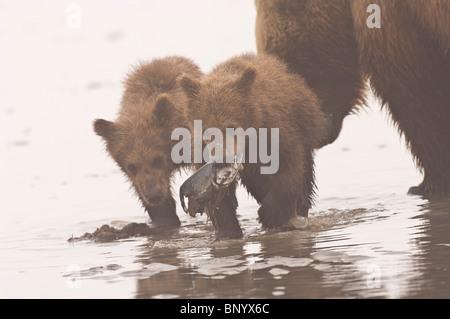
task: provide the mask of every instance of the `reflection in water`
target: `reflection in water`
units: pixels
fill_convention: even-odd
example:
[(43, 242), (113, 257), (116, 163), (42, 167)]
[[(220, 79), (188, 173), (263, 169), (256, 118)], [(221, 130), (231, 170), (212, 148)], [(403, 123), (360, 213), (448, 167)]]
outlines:
[(444, 231), (450, 226), (449, 203), (425, 204), (416, 211), (407, 209), (391, 212), (387, 210), (358, 210), (318, 213), (311, 217), (311, 224), (322, 224), (323, 230), (296, 231), (281, 233), (266, 233), (259, 236), (249, 236), (242, 240), (214, 242), (189, 237), (178, 248), (166, 241), (160, 248), (146, 250), (143, 246), (139, 261), (144, 265), (155, 263), (177, 265), (176, 269), (159, 273), (138, 281), (136, 298), (172, 297), (193, 298), (277, 298), (372, 297), (396, 298), (419, 297), (448, 297), (450, 293), (448, 232)]
[[(423, 221), (419, 219), (413, 219), (414, 215), (405, 213), (394, 213), (389, 216), (385, 215), (391, 213), (387, 212), (383, 216), (381, 212), (371, 221), (369, 215), (367, 222), (347, 226), (347, 227), (326, 232), (327, 238), (317, 244), (315, 248), (335, 249), (353, 256), (354, 254), (368, 256), (351, 260), (340, 267), (332, 267), (329, 271), (325, 271), (322, 279), (325, 285), (343, 285), (342, 290), (349, 294), (353, 294), (366, 297), (381, 296), (392, 298), (397, 298), (409, 293), (420, 273), (416, 266), (418, 256), (421, 256), (421, 251), (416, 244), (421, 235), (417, 233), (417, 229), (422, 227)], [(404, 227), (398, 227), (403, 223)], [(339, 262), (339, 256), (335, 256)]]
[(449, 236), (450, 222), (450, 200), (442, 202), (424, 203), (421, 210), (422, 214), (419, 218), (423, 220), (426, 227), (423, 228), (424, 237), (417, 243), (423, 254), (419, 266), (422, 272), (421, 277), (422, 286), (417, 290), (417, 296), (427, 298), (449, 298), (450, 294), (450, 240)]

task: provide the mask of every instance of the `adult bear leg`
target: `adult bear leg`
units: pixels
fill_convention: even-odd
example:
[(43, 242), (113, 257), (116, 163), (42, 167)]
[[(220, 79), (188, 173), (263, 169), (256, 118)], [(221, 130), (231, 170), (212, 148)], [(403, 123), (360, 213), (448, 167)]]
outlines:
[(399, 92), (397, 95), (388, 97), (388, 104), (389, 110), (400, 131), (402, 132), (409, 148), (415, 159), (416, 163), (423, 173), (424, 177), (423, 182), (419, 186), (411, 187), (408, 193), (414, 195), (420, 195), (426, 198), (448, 198), (450, 195), (450, 94), (450, 78), (446, 81), (447, 87), (445, 92), (443, 87), (437, 86), (435, 91), (427, 93), (422, 91), (416, 87), (412, 87), (410, 94), (403, 94)]
[[(399, 130), (404, 136), (418, 167), (424, 172), (424, 180), (419, 186), (411, 188), (408, 193), (422, 195), (428, 198), (441, 197), (448, 197), (450, 192), (450, 56), (443, 50), (442, 45), (431, 29), (425, 28), (421, 17), (412, 13), (411, 6), (420, 6), (420, 2), (381, 0), (351, 0), (356, 35), (359, 42), (361, 64), (363, 71), (369, 78), (375, 93), (387, 107)], [(374, 2), (381, 7), (382, 20), (381, 29), (369, 29), (366, 23), (367, 16), (366, 7)], [(431, 8), (437, 3), (430, 1), (428, 10), (437, 10), (440, 8)]]
[[(401, 101), (394, 99), (389, 103), (389, 108), (392, 115), (398, 126), (403, 133), (411, 151), (415, 158), (416, 162), (423, 172), (424, 178), (421, 184), (410, 188), (408, 194), (415, 195), (420, 195), (430, 199), (439, 198), (450, 198), (450, 102), (449, 93), (444, 94), (430, 94), (425, 97), (421, 96), (417, 96), (410, 100), (406, 98)], [(409, 105), (408, 111), (404, 110), (406, 105)], [(450, 92), (450, 87), (448, 87), (446, 92)], [(444, 93), (437, 90), (437, 93)], [(449, 78), (447, 83), (450, 83)]]

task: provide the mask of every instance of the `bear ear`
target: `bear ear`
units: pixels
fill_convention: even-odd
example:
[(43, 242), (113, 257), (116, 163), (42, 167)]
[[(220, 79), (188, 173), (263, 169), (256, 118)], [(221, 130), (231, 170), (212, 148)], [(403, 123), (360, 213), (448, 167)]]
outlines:
[(156, 103), (154, 109), (152, 113), (152, 123), (156, 125), (165, 125), (169, 122), (173, 115), (176, 111), (175, 107), (166, 94), (162, 94), (157, 97)]
[(109, 140), (115, 132), (116, 128), (114, 123), (103, 119), (96, 119), (93, 124), (95, 133), (100, 136), (104, 138), (105, 140)]
[(192, 78), (185, 74), (184, 74), (177, 78), (177, 82), (185, 92), (188, 96), (189, 98), (193, 98), (199, 93), (200, 87), (200, 82), (197, 80)]
[(252, 67), (248, 67), (244, 72), (243, 74), (235, 84), (236, 89), (242, 94), (244, 95), (248, 95), (255, 80), (256, 76), (256, 70)]

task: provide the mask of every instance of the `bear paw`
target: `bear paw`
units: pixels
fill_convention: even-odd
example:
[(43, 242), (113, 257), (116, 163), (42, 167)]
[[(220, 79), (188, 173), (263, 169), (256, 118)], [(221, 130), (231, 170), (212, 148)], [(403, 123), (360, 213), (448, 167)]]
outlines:
[(308, 226), (308, 218), (303, 217), (299, 216), (295, 216), (291, 218), (288, 221), (285, 225), (286, 228), (288, 229), (295, 230), (306, 229)]

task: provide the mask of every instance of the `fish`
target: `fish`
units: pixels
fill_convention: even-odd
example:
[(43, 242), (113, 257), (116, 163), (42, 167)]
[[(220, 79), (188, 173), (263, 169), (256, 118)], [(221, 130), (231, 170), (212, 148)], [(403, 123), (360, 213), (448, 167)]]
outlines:
[[(213, 159), (204, 165), (191, 175), (180, 187), (179, 195), (182, 208), (187, 213), (192, 216), (205, 212), (206, 207), (210, 207), (214, 210), (223, 198), (229, 185), (238, 179), (239, 173), (243, 168), (243, 153), (238, 153), (234, 158), (234, 162), (230, 164), (217, 162)], [(188, 206), (185, 202), (185, 198), (188, 198)], [(207, 213), (214, 213), (213, 212), (206, 212)]]

